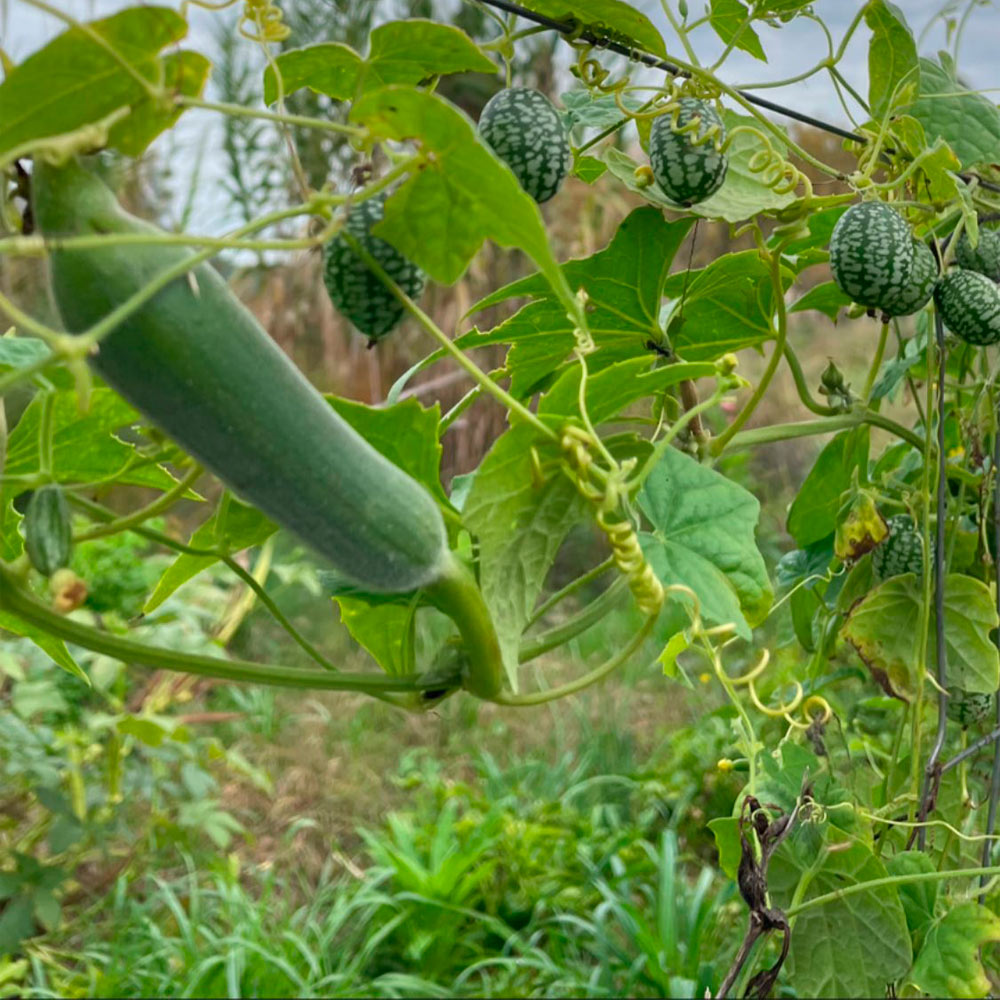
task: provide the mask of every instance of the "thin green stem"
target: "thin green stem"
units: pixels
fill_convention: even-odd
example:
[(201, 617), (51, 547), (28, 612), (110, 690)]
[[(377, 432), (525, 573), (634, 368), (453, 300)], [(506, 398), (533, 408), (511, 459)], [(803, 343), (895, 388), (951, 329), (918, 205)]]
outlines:
[(544, 617), (550, 610), (563, 600), (602, 575), (614, 567), (615, 563), (613, 557), (608, 557), (604, 561), (571, 582), (553, 594), (536, 609), (525, 625), (526, 630)]
[(850, 40), (860, 24), (864, 16), (867, 5), (861, 5), (848, 26), (834, 57), (834, 63), (838, 63), (842, 60)]
[(39, 475), (46, 480), (51, 479), (53, 468), (53, 421), (55, 397), (55, 391), (47, 390), (42, 393), (38, 435), (39, 457)]
[(753, 18), (753, 11), (749, 10), (742, 21), (735, 31), (719, 57), (713, 65), (709, 68), (708, 72), (714, 74), (719, 70), (731, 53)]
[[(167, 268), (148, 281), (145, 285), (87, 330), (75, 335), (70, 340), (75, 343), (76, 354), (81, 356), (91, 351), (101, 340), (154, 296), (164, 287), (215, 255), (215, 248), (208, 248), (183, 259)], [(293, 215), (301, 214), (301, 205), (291, 209), (279, 209), (265, 215), (234, 231), (235, 236), (260, 229)]]
[(883, 359), (888, 338), (889, 326), (888, 322), (882, 322), (877, 348), (868, 371), (863, 394), (863, 398), (867, 404), (870, 399), (871, 393)]
[(520, 402), (503, 389), (465, 355), (444, 332), (391, 277), (380, 264), (346, 228), (341, 234), (357, 255), (437, 342), (441, 348), (459, 364), (473, 379), (485, 391), (507, 409), (516, 414), (540, 433), (553, 440), (557, 440), (558, 435)]
[(74, 542), (79, 543), (105, 537), (127, 530), (163, 513), (181, 499), (194, 485), (203, 472), (202, 466), (195, 464), (190, 471), (169, 490), (163, 493), (149, 504), (128, 515), (116, 519), (103, 525), (83, 531), (74, 537)]
[(409, 692), (440, 688), (442, 681), (417, 677), (397, 677), (301, 668), (186, 653), (152, 646), (105, 632), (58, 614), (17, 587), (14, 576), (7, 567), (0, 566), (0, 607), (26, 623), (42, 630), (49, 635), (123, 662), (221, 679), (300, 689), (340, 690), (367, 693), (400, 691)]
[(500, 704), (521, 707), (536, 706), (574, 694), (601, 681), (621, 667), (640, 647), (651, 631), (659, 615), (653, 615), (648, 617), (642, 627), (619, 653), (611, 657), (603, 664), (573, 681), (549, 690), (522, 695), (500, 694), (492, 700)]
[(234, 103), (208, 101), (193, 96), (177, 95), (174, 100), (177, 105), (215, 111), (231, 116), (265, 120), (346, 135), (361, 137), (367, 135), (367, 130), (361, 127), (348, 125), (330, 120), (291, 114), (285, 114), (247, 107)]
[[(162, 533), (138, 523), (124, 529), (179, 553), (204, 558), (217, 559), (225, 565), (247, 586), (253, 591), (257, 598), (289, 636), (307, 655), (326, 670), (337, 671), (336, 667), (313, 646), (295, 627), (253, 575), (237, 562), (229, 553), (211, 549), (203, 549), (179, 542)], [(107, 525), (114, 523), (115, 519), (112, 511), (97, 503), (74, 493), (70, 493), (68, 498), (72, 504), (83, 509), (91, 516)]]
[(756, 409), (766, 393), (784, 355), (787, 333), (787, 316), (781, 272), (781, 253), (780, 248), (773, 252), (771, 260), (771, 279), (776, 310), (777, 326), (774, 346), (767, 366), (750, 398), (728, 427), (712, 443), (712, 454), (717, 456), (722, 453), (728, 443), (739, 431)]
[(661, 6), (668, 21), (681, 43), (691, 63), (695, 66), (699, 66), (700, 63), (688, 37), (688, 29), (683, 26), (676, 18), (668, 0), (661, 0)]
[(621, 576), (596, 598), (575, 615), (563, 623), (525, 642), (519, 650), (519, 663), (525, 663), (547, 652), (564, 644), (590, 628), (606, 616), (615, 605), (628, 586), (628, 580)]
[(682, 430), (702, 413), (717, 405), (727, 390), (720, 381), (712, 395), (684, 412), (671, 426), (667, 433), (654, 446), (652, 451), (636, 477), (629, 482), (630, 489), (636, 489), (642, 485), (662, 458), (668, 448)]
[(840, 409), (819, 403), (811, 394), (799, 359), (790, 344), (786, 342), (784, 349), (785, 359), (792, 374), (794, 383), (801, 401), (810, 411), (820, 416), (838, 416), (844, 412)]
[(817, 907), (840, 901), (847, 897), (860, 893), (872, 891), (886, 887), (940, 881), (959, 878), (973, 878), (981, 876), (992, 876), (1000, 874), (1000, 867), (979, 867), (954, 870), (922, 872), (883, 877), (856, 883), (803, 901), (784, 912), (789, 919)]

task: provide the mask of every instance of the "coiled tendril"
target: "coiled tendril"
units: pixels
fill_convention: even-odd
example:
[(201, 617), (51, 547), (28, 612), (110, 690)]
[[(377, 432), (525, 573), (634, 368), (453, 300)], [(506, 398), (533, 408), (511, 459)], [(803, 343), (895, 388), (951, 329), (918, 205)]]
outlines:
[(629, 520), (618, 513), (627, 495), (626, 479), (635, 465), (635, 459), (622, 463), (599, 478), (590, 447), (592, 442), (590, 432), (569, 424), (564, 430), (561, 439), (561, 446), (571, 468), (578, 491), (597, 508), (596, 522), (609, 541), (615, 565), (625, 577), (640, 610), (647, 615), (657, 614), (662, 606), (665, 596), (664, 587), (643, 554), (635, 528)]

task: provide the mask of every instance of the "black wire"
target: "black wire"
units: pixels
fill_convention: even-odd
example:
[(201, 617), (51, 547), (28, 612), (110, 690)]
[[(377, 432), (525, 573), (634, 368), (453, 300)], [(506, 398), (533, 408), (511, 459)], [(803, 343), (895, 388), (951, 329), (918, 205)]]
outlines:
[[(939, 759), (945, 741), (947, 722), (947, 699), (946, 687), (947, 677), (946, 646), (944, 628), (944, 561), (947, 475), (945, 447), (945, 401), (946, 357), (943, 320), (939, 311), (935, 309), (935, 337), (938, 356), (937, 421), (938, 477), (936, 487), (936, 518), (933, 561), (935, 597), (935, 632), (938, 692), (938, 724), (935, 742), (926, 764), (924, 789), (919, 816), (920, 823), (925, 820), (932, 806), (936, 785), (940, 778)], [(919, 826), (918, 845), (922, 851), (926, 843), (927, 826)], [(921, 708), (915, 705), (914, 712)]]
[[(998, 403), (997, 416), (998, 424), (994, 431), (993, 476), (994, 487), (993, 494), (994, 565), (997, 588), (997, 607), (1000, 614), (1000, 577), (996, 573), (996, 568), (1000, 559), (1000, 403)], [(992, 858), (993, 844), (991, 838), (996, 826), (997, 808), (1000, 797), (1000, 742), (996, 743), (994, 749), (989, 802), (986, 829), (987, 840), (983, 843), (982, 866), (988, 867)], [(1000, 691), (994, 696), (996, 724), (1000, 727)], [(981, 875), (980, 882), (981, 889), (985, 885), (986, 877)], [(1000, 631), (996, 637), (996, 642), (1000, 646)], [(984, 900), (980, 895), (980, 904)]]
[[(673, 64), (636, 48), (630, 48), (585, 29), (578, 37), (591, 44), (609, 50), (652, 68), (659, 69), (671, 74), (687, 77), (690, 73)], [(768, 100), (746, 91), (736, 91), (748, 102), (846, 139), (863, 143), (867, 142), (866, 137)], [(484, 4), (516, 15), (565, 35), (575, 34), (576, 25), (558, 21), (526, 9), (508, 0), (479, 0)]]
[[(743, 90), (736, 90), (738, 94), (750, 103), (839, 137), (864, 144), (869, 142), (867, 137), (816, 118)], [(652, 68), (658, 69), (673, 75), (689, 77), (689, 72), (669, 62), (637, 48), (631, 48), (585, 29), (578, 35), (581, 39), (598, 47), (609, 50)], [(478, 0), (482, 3), (518, 16), (567, 36), (576, 33), (576, 25), (556, 20), (529, 10), (509, 0)], [(979, 178), (979, 186), (991, 191), (1000, 192), (1000, 185), (993, 184)], [(974, 175), (959, 174), (967, 183)]]

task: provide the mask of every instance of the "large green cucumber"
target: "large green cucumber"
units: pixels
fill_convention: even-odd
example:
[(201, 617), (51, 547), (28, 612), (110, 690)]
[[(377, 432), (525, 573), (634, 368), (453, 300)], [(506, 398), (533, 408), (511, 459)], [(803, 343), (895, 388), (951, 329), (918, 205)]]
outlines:
[[(101, 341), (92, 365), (113, 388), (246, 500), (295, 533), (358, 586), (375, 592), (405, 592), (431, 584), (449, 572), (452, 562), (441, 512), (428, 491), (366, 442), (328, 404), (270, 338), (210, 265), (202, 264), (166, 286)], [(166, 269), (191, 255), (186, 249), (160, 245), (123, 245), (73, 250), (54, 245), (49, 257), (52, 289), (66, 329), (78, 333), (96, 323)], [(57, 168), (38, 161), (32, 179), (35, 224), (47, 240), (86, 234), (159, 233), (156, 228), (122, 210), (109, 189), (76, 162)]]

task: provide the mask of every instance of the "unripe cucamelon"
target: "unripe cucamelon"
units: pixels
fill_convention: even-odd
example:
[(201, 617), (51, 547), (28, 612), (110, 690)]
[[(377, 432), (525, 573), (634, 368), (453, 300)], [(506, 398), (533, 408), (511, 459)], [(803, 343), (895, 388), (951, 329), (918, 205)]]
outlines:
[(907, 315), (921, 309), (932, 296), (938, 272), (936, 259), (928, 247), (914, 237), (908, 224), (896, 210), (881, 201), (870, 201), (851, 206), (837, 222), (830, 240), (830, 265), (835, 282), (853, 301), (889, 316)]
[(25, 536), (25, 549), (33, 567), (45, 576), (49, 576), (69, 564), (72, 548), (72, 534), (70, 514), (66, 499), (62, 489), (58, 484), (48, 484), (37, 489), (31, 496), (26, 509), (24, 522)]
[(963, 231), (956, 246), (956, 262), (961, 268), (982, 274), (995, 282), (1000, 282), (1000, 232), (980, 227), (978, 233), (978, 245), (973, 248), (967, 232)]
[[(649, 137), (649, 155), (651, 168), (659, 186), (671, 200), (685, 207), (704, 201), (722, 187), (728, 170), (728, 158), (717, 148), (725, 141), (725, 131), (721, 118), (711, 104), (695, 98), (680, 98), (676, 119), (673, 113), (664, 114), (654, 120)], [(696, 118), (700, 120), (696, 128), (691, 131), (682, 130)], [(706, 133), (714, 127), (716, 134), (706, 138)]]
[(958, 723), (964, 728), (981, 723), (987, 718), (993, 706), (994, 698), (992, 694), (965, 691), (958, 688), (949, 688), (946, 710), (949, 719)]
[(892, 516), (888, 522), (889, 534), (872, 553), (872, 566), (876, 579), (882, 581), (901, 574), (910, 573), (920, 576), (923, 572), (923, 543), (922, 538), (911, 517), (905, 514)]
[(959, 268), (951, 271), (938, 282), (934, 294), (935, 302), (946, 328), (962, 340), (977, 346), (991, 345), (1000, 342), (1000, 289), (987, 277), (977, 272)]
[[(337, 235), (325, 248), (324, 283), (333, 304), (358, 330), (374, 342), (390, 333), (405, 315), (405, 307), (382, 280), (369, 268), (343, 235)], [(411, 299), (417, 299), (423, 290), (425, 279), (423, 272), (392, 245), (372, 234), (370, 229), (384, 217), (385, 194), (381, 194), (354, 205), (343, 227)]]
[(540, 204), (555, 195), (569, 171), (571, 152), (566, 131), (558, 112), (550, 100), (541, 92), (528, 88), (508, 88), (494, 95), (483, 108), (477, 128), (482, 139), (516, 176), (523, 189)]

